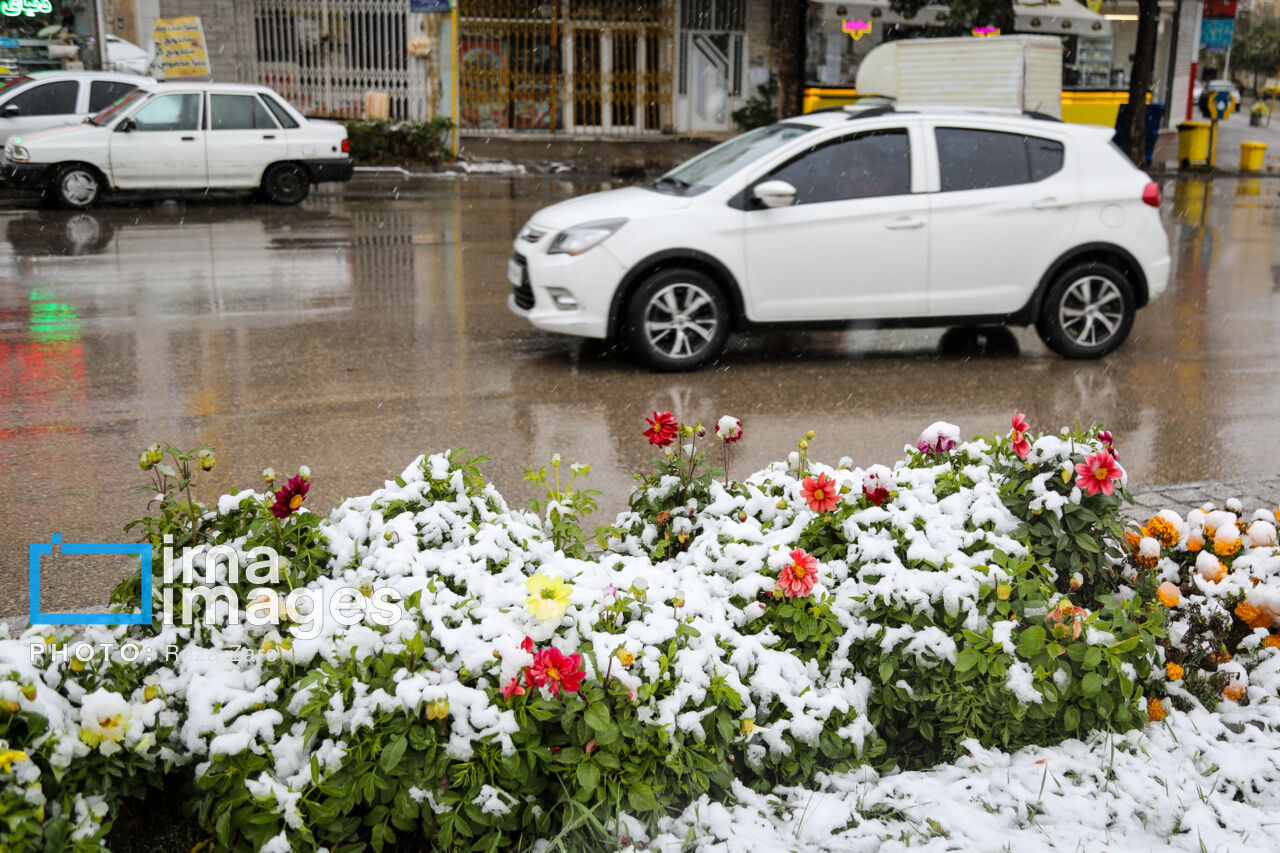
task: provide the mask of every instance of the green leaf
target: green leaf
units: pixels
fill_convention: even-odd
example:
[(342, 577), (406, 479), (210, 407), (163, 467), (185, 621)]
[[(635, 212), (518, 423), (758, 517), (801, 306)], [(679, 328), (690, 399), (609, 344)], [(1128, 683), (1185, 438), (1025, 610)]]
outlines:
[(600, 776), (600, 771), (594, 763), (589, 761), (585, 761), (577, 766), (576, 771), (576, 775), (578, 782), (585, 791), (590, 792), (597, 786)]
[(1083, 664), (1086, 669), (1095, 669), (1102, 660), (1102, 650), (1097, 647), (1089, 647), (1084, 656)]
[(1046, 633), (1043, 627), (1035, 625), (1024, 630), (1019, 639), (1017, 647), (1018, 653), (1026, 658), (1030, 658), (1043, 648), (1046, 638)]
[(1074, 731), (1078, 728), (1080, 721), (1080, 711), (1078, 707), (1074, 705), (1067, 705), (1064, 711), (1063, 720), (1064, 728), (1068, 731)]
[(957, 657), (955, 667), (956, 673), (963, 673), (973, 668), (978, 662), (980, 657), (980, 653), (972, 649), (964, 649)]
[(384, 747), (379, 759), (379, 765), (384, 772), (389, 772), (397, 765), (404, 754), (407, 747), (407, 738), (403, 735), (399, 735), (392, 740)]
[(879, 663), (878, 672), (881, 681), (887, 683), (895, 671), (896, 667), (891, 659), (886, 658)]
[(648, 812), (660, 810), (651, 787), (642, 783), (635, 783), (628, 788), (628, 804), (637, 812)]
[(1083, 679), (1081, 685), (1083, 695), (1087, 698), (1094, 698), (1100, 694), (1102, 687), (1102, 678), (1095, 672), (1089, 672)]
[(595, 702), (589, 706), (584, 716), (586, 722), (595, 732), (600, 732), (612, 726), (612, 722), (608, 706), (601, 702)]

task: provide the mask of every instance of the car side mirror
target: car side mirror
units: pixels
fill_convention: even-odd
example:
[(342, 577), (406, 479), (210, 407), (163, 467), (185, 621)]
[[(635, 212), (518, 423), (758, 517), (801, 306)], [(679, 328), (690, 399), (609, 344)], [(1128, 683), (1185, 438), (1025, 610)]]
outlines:
[(0, 112), (4, 117), (15, 117), (21, 115), (21, 108), (16, 105), (6, 105)]
[(796, 196), (796, 190), (794, 186), (784, 181), (778, 180), (769, 180), (756, 185), (752, 191), (752, 196), (764, 206), (770, 208), (790, 206), (794, 203)]
[(137, 129), (137, 123), (131, 118), (125, 118), (116, 128), (116, 132), (129, 133)]

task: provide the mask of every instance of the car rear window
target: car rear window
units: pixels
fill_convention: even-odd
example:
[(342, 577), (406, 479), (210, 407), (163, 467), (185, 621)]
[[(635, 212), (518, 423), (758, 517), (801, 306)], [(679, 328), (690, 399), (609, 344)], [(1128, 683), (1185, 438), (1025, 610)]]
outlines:
[(1056, 141), (1020, 134), (971, 128), (938, 127), (936, 132), (942, 191), (954, 191), (1000, 187), (1039, 181), (1061, 170), (1063, 163), (1063, 145)]
[(98, 113), (137, 88), (134, 84), (122, 81), (101, 80), (92, 82), (90, 89), (89, 113)]
[(36, 85), (17, 93), (4, 104), (6, 108), (16, 107), (22, 116), (69, 115), (76, 113), (76, 103), (79, 83), (74, 80), (64, 80)]
[(262, 99), (267, 105), (282, 127), (287, 128), (298, 128), (298, 123), (282, 105), (274, 98), (268, 95), (262, 94)]

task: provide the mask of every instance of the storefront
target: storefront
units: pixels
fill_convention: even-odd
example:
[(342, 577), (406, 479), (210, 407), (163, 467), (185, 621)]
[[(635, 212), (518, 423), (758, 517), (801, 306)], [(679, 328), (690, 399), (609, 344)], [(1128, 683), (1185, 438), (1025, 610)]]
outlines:
[(86, 59), (84, 47), (92, 44), (97, 8), (93, 0), (0, 0), (0, 80), (40, 71), (64, 69)]

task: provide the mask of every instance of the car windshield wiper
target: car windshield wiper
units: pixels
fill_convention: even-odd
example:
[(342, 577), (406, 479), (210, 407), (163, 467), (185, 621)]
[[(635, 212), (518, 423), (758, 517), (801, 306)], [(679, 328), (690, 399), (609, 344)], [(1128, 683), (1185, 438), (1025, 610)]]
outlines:
[(665, 185), (670, 185), (682, 190), (690, 189), (693, 185), (688, 182), (678, 178), (667, 176), (663, 176), (654, 181), (652, 185), (656, 188)]
[(94, 115), (90, 115), (85, 118), (83, 123), (87, 123), (96, 126), (98, 126)]

